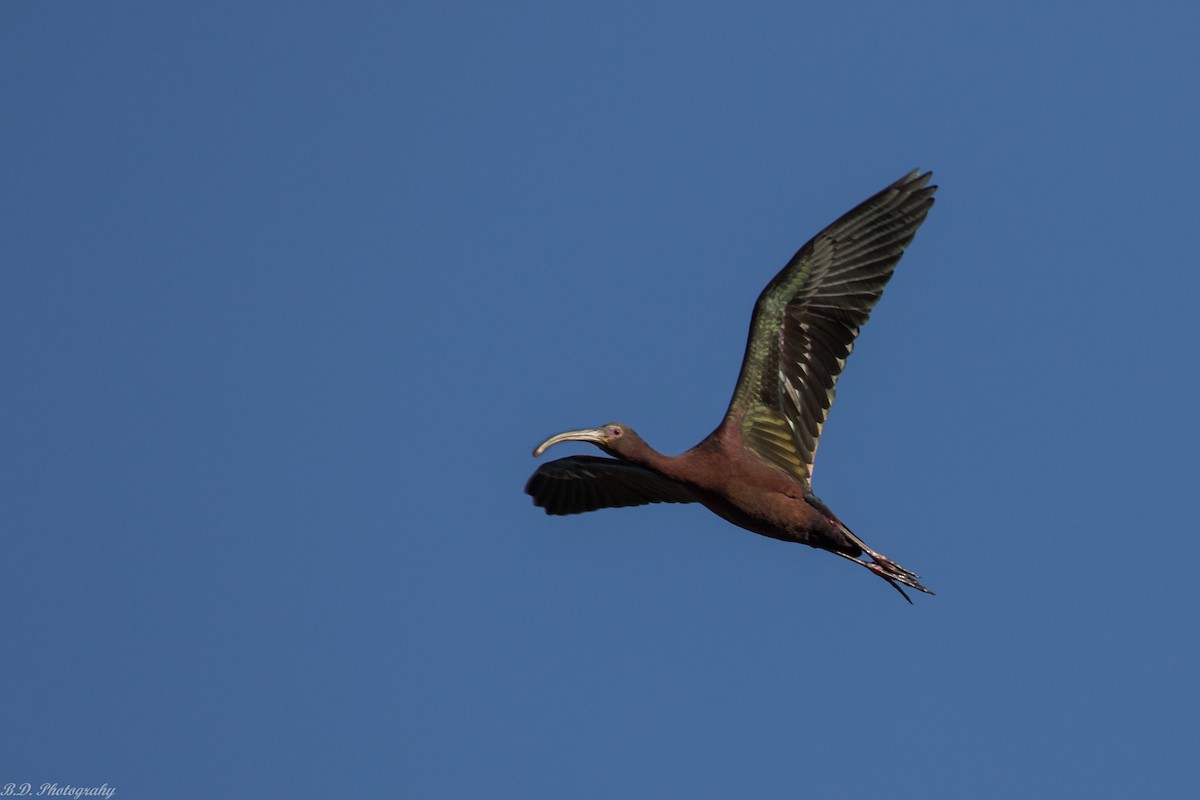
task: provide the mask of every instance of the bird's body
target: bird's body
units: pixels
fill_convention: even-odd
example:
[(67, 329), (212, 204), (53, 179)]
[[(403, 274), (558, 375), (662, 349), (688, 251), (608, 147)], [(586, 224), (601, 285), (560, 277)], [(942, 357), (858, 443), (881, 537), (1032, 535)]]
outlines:
[(735, 428), (731, 428), (730, 436), (710, 439), (683, 455), (683, 463), (689, 466), (681, 480), (687, 484), (702, 505), (727, 521), (752, 532), (784, 541), (807, 544), (857, 555), (861, 551), (807, 498), (814, 497), (803, 485), (773, 466), (753, 459), (732, 459), (729, 454), (741, 448)]
[(824, 549), (864, 566), (904, 593), (898, 583), (927, 593), (916, 575), (869, 548), (811, 492), (811, 472), (820, 433), (834, 396), (834, 387), (859, 331), (932, 203), (935, 187), (926, 185), (930, 175), (913, 172), (853, 209), (808, 242), (762, 292), (756, 304), (742, 368), (730, 407), (718, 428), (693, 448), (674, 458), (654, 451), (631, 428), (618, 423), (555, 435), (535, 449), (535, 456), (560, 441), (590, 441), (619, 460), (579, 455), (545, 463), (530, 477), (525, 489), (548, 514), (571, 514), (598, 509), (658, 502), (698, 502), (732, 524), (765, 536)]

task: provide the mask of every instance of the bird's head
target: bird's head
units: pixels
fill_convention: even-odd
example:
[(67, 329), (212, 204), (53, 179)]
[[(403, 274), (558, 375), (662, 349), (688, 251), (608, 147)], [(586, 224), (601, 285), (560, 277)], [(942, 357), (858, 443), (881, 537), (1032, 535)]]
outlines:
[(598, 446), (608, 454), (619, 457), (627, 457), (646, 445), (632, 428), (624, 424), (612, 422), (595, 429), (586, 429), (564, 432), (551, 437), (543, 442), (532, 452), (536, 458), (550, 447), (560, 442), (571, 441), (589, 442)]

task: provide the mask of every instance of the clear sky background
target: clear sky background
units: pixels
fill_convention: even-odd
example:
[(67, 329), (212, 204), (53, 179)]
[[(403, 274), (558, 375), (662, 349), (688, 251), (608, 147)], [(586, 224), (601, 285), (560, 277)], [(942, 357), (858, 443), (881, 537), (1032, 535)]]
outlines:
[[(116, 786), (119, 797), (692, 798), (773, 797), (1193, 797), (1200, 740), (1197, 511), (1197, 213), (1200, 202), (1200, 4), (1003, 2), (999, 3), (5, 3), (0, 13), (0, 527), (2, 551), (0, 782)], [(734, 386), (754, 297), (800, 245), (839, 214), (916, 166), (934, 170), (939, 199), (857, 344), (820, 448), (814, 489), (870, 545), (919, 572), (938, 594), (906, 605), (884, 582), (828, 554), (751, 535), (694, 506), (627, 509), (550, 519), (521, 492), (545, 435), (620, 419), (665, 453), (683, 452), (717, 425)]]

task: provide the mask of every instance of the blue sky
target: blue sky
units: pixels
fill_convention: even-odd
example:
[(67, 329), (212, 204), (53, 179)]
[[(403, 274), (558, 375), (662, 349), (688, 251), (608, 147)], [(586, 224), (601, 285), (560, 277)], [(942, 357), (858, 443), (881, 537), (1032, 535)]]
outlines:
[[(117, 797), (878, 797), (1190, 797), (1198, 745), (1197, 524), (1196, 186), (1200, 180), (1200, 12), (1195, 4), (407, 3), (6, 4), (1, 14), (0, 528), (4, 541), (0, 782), (117, 787)], [(917, 166), (935, 171), (939, 199), (857, 344), (822, 442), (813, 486), (869, 544), (919, 572), (938, 594), (906, 605), (885, 583), (827, 554), (750, 535), (695, 506), (628, 509), (549, 519), (521, 493), (535, 443), (558, 431), (622, 420), (667, 454), (686, 450), (716, 426), (732, 392), (755, 295), (807, 238), (860, 200)]]

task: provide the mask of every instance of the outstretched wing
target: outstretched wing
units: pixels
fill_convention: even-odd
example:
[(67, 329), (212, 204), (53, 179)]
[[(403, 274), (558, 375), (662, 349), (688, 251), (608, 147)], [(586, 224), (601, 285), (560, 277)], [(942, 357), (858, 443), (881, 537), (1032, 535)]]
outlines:
[(542, 464), (530, 477), (524, 491), (532, 497), (535, 505), (544, 508), (548, 515), (565, 515), (586, 512), (609, 507), (624, 507), (664, 502), (671, 503), (689, 503), (697, 500), (684, 485), (638, 466), (614, 459), (591, 456), (571, 456)]
[(936, 186), (927, 186), (931, 173), (915, 170), (848, 212), (808, 242), (760, 294), (753, 313), (744, 362), (727, 416), (740, 417), (744, 444), (806, 484), (810, 482), (819, 438), (835, 395), (835, 385), (862, 325), (866, 322), (903, 253), (928, 213)]

